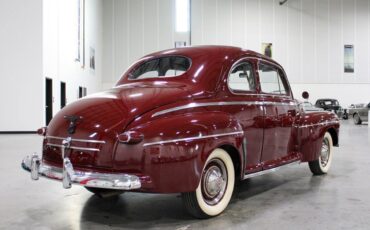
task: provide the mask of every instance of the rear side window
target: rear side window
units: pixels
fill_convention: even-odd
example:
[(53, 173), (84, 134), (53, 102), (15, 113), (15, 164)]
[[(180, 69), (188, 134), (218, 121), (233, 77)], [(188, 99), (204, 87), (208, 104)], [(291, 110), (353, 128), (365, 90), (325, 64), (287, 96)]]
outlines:
[(232, 70), (228, 78), (228, 85), (231, 90), (235, 92), (242, 91), (254, 91), (255, 89), (255, 80), (253, 72), (253, 69), (251, 64), (247, 62), (243, 62), (235, 66)]
[(190, 67), (191, 62), (188, 58), (179, 56), (169, 56), (167, 57), (163, 57), (150, 60), (145, 62), (135, 69), (129, 74), (128, 79), (132, 80), (141, 79), (155, 78), (170, 77), (178, 76), (186, 72)]
[(259, 70), (258, 70), (262, 92), (266, 93), (273, 94), (287, 95), (288, 90), (286, 84), (284, 84), (282, 77), (278, 70), (274, 67), (266, 64), (259, 64)]

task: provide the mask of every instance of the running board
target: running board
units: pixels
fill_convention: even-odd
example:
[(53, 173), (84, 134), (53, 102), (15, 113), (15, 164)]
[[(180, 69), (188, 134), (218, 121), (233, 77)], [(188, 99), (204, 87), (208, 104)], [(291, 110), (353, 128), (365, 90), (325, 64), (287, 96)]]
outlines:
[(296, 161), (294, 162), (293, 162), (283, 165), (273, 168), (257, 172), (253, 173), (247, 174), (244, 175), (243, 180), (246, 179), (262, 175), (269, 173), (274, 172), (282, 168), (298, 164), (300, 163), (300, 161)]

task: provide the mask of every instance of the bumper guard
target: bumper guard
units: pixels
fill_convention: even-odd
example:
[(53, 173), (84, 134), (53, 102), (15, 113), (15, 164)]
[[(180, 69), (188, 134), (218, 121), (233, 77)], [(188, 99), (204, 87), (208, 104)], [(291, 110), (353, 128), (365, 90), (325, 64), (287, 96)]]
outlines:
[(31, 178), (34, 180), (38, 180), (40, 176), (45, 177), (50, 179), (61, 180), (63, 183), (63, 187), (67, 189), (71, 188), (72, 184), (76, 184), (88, 187), (92, 187), (108, 189), (125, 190), (132, 190), (141, 188), (141, 183), (139, 177), (134, 175), (124, 174), (119, 174), (99, 173), (93, 172), (75, 171), (71, 162), (69, 158), (65, 157), (63, 160), (63, 168), (56, 167), (52, 166), (42, 163), (41, 159), (38, 155), (34, 154), (33, 155), (25, 157), (22, 162), (22, 168), (31, 173)]

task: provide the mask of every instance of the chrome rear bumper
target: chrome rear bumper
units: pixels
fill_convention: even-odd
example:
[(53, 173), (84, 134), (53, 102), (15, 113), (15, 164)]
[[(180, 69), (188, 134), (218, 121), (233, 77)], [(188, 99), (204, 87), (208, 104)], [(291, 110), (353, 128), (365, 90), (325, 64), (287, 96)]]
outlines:
[(121, 174), (97, 173), (93, 172), (75, 171), (71, 162), (68, 157), (64, 158), (63, 164), (63, 168), (56, 167), (52, 166), (42, 163), (42, 162), (39, 156), (34, 154), (35, 155), (27, 156), (22, 160), (22, 168), (31, 173), (31, 178), (34, 180), (38, 180), (40, 176), (45, 177), (51, 179), (62, 180), (64, 189), (70, 188), (72, 184), (76, 184), (88, 187), (92, 187), (109, 189), (126, 190), (132, 190), (141, 188), (141, 183), (139, 177), (133, 175)]

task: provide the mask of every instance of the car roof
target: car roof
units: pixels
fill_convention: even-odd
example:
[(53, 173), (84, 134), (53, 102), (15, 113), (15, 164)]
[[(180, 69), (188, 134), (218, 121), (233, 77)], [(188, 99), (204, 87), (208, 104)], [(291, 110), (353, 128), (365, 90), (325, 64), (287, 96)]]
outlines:
[(238, 58), (244, 56), (254, 57), (267, 60), (281, 67), (281, 65), (270, 58), (266, 56), (251, 50), (241, 48), (241, 47), (230, 46), (216, 45), (202, 45), (198, 46), (194, 46), (169, 49), (153, 53), (145, 56), (144, 59), (153, 56), (163, 56), (174, 55), (185, 56), (191, 59), (195, 59), (197, 57), (202, 53), (210, 57), (218, 59), (223, 59), (227, 56), (229, 58)]
[(336, 99), (324, 98), (322, 99), (317, 99), (317, 101), (339, 101)]

